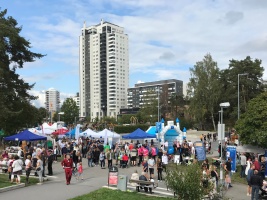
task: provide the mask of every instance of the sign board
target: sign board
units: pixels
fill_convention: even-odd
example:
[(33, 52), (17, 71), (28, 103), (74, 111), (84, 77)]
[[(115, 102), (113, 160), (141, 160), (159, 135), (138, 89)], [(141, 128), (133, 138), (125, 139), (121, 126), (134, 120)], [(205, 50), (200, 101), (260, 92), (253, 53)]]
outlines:
[(202, 141), (196, 141), (198, 142), (194, 142), (195, 149), (196, 153), (198, 162), (199, 161), (204, 161), (206, 158), (206, 150), (204, 145)]
[(225, 137), (225, 124), (218, 124), (218, 131), (217, 129), (218, 135), (218, 140), (223, 140)]
[(236, 171), (236, 146), (227, 146), (226, 153), (226, 158), (227, 160), (230, 156), (231, 160), (231, 171), (234, 172)]

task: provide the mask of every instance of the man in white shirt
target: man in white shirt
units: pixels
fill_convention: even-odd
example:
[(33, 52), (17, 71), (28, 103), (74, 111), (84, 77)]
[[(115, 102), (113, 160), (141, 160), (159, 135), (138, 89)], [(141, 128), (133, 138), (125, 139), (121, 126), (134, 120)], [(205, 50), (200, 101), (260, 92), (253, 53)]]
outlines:
[(240, 157), (241, 170), (240, 175), (241, 178), (245, 177), (246, 162), (247, 161), (246, 157), (244, 153), (242, 153)]
[(150, 175), (150, 179), (153, 179), (154, 175), (154, 171), (155, 161), (151, 156), (148, 161), (148, 167)]
[(165, 169), (165, 173), (166, 171), (166, 165), (168, 165), (168, 159), (167, 152), (164, 152), (162, 157), (163, 169)]

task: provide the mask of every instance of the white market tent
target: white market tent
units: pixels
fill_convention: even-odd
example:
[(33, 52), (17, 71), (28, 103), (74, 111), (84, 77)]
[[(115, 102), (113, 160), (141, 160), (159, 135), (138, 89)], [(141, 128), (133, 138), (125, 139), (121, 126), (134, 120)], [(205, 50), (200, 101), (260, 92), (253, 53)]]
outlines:
[(43, 134), (42, 131), (43, 130), (38, 130), (35, 128), (29, 128), (28, 130), (33, 133), (37, 135), (47, 137), (48, 142), (49, 141), (53, 141), (53, 139), (48, 135)]
[(80, 136), (89, 137), (96, 137), (97, 135), (98, 134), (89, 128), (85, 131), (80, 133)]
[(54, 123), (54, 124), (50, 126), (48, 123), (44, 123), (43, 122), (42, 127), (45, 131), (45, 129), (49, 129), (54, 131), (58, 129), (57, 124), (58, 123)]
[(259, 153), (263, 153), (264, 155), (265, 150), (262, 148), (257, 147), (257, 146), (248, 145), (244, 145), (242, 146), (237, 146), (236, 151), (239, 152), (248, 152)]
[(120, 138), (120, 135), (114, 132), (109, 131), (111, 130), (106, 129), (102, 130), (102, 131), (97, 133), (99, 137), (105, 138), (103, 137), (114, 138)]

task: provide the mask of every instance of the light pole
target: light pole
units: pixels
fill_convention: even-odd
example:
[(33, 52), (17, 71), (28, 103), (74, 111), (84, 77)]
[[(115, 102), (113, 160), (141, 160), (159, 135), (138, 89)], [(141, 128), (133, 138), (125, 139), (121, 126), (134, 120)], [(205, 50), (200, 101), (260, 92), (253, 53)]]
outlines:
[(159, 101), (159, 85), (158, 87), (158, 122), (160, 122), (160, 114)]
[(220, 114), (221, 112), (220, 128), (219, 126), (221, 134), (220, 133), (221, 138), (220, 136), (221, 143), (220, 156), (220, 162), (221, 160), (220, 167), (220, 183), (223, 184), (223, 174), (222, 159), (222, 153), (223, 153), (222, 151), (224, 135), (224, 131), (223, 116), (223, 108), (227, 108), (231, 105), (230, 104), (229, 102), (224, 102), (226, 103), (221, 103), (220, 105), (221, 109)]
[(60, 115), (64, 115), (64, 112), (59, 112), (58, 114), (59, 118), (58, 116), (59, 120), (57, 121), (60, 121)]
[(238, 120), (240, 117), (240, 97), (239, 97), (240, 95), (239, 92), (240, 94), (239, 83), (240, 76), (244, 76), (249, 74), (247, 73), (241, 73), (243, 74), (238, 74)]

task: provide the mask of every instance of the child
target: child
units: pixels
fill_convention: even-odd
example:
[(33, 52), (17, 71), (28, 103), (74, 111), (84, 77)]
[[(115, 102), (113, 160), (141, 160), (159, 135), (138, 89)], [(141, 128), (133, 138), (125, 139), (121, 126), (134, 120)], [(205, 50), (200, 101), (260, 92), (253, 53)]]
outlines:
[(82, 176), (83, 172), (83, 168), (82, 163), (81, 161), (80, 163), (78, 163), (77, 167), (78, 173), (78, 177), (76, 178), (77, 180), (78, 181), (81, 176), (81, 180), (83, 180), (83, 174)]
[(225, 185), (226, 189), (228, 189), (230, 184), (231, 184), (231, 179), (228, 172), (226, 172), (225, 175)]

